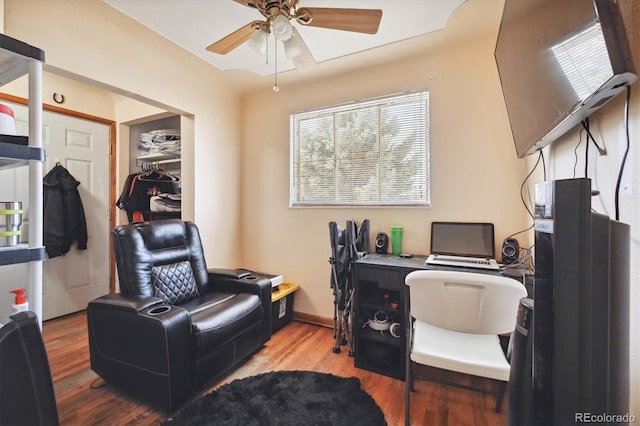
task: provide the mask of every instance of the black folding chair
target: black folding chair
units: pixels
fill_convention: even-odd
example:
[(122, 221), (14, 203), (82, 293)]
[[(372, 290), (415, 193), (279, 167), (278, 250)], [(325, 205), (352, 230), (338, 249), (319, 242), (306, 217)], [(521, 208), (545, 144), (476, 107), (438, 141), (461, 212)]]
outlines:
[(365, 218), (359, 228), (353, 220), (347, 220), (345, 229), (341, 228), (335, 221), (329, 222), (330, 241), (332, 253), (329, 261), (332, 269), (331, 282), (334, 298), (334, 335), (335, 341), (333, 352), (339, 354), (342, 345), (349, 344), (349, 356), (353, 355), (353, 345), (351, 325), (352, 321), (352, 300), (354, 291), (351, 271), (353, 262), (363, 257), (370, 252), (369, 220)]

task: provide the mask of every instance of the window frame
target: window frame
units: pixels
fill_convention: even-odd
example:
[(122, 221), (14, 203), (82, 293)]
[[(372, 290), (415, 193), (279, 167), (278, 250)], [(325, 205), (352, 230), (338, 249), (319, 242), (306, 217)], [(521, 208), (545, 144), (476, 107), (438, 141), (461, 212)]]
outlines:
[[(307, 208), (320, 207), (324, 208), (349, 207), (430, 207), (431, 203), (430, 124), (430, 93), (428, 89), (420, 89), (368, 99), (333, 105), (290, 113), (289, 206), (293, 208)], [(347, 112), (361, 111), (373, 107), (380, 109), (398, 103), (410, 101), (413, 97), (414, 103), (420, 110), (420, 119), (425, 119), (422, 123), (414, 117), (411, 130), (422, 131), (414, 141), (415, 147), (411, 150), (412, 156), (424, 154), (424, 158), (415, 160), (410, 163), (424, 168), (404, 181), (404, 186), (419, 185), (412, 191), (419, 192), (425, 192), (423, 196), (413, 198), (407, 202), (391, 201), (381, 201), (381, 190), (377, 191), (378, 199), (365, 202), (357, 200), (347, 201), (338, 201), (337, 196), (331, 201), (324, 200), (318, 201), (300, 200), (300, 153), (301, 149), (300, 136), (300, 122), (314, 118), (318, 119), (329, 114), (333, 114), (332, 134), (333, 157), (321, 158), (332, 163), (332, 169), (334, 176), (334, 193), (340, 192), (339, 188), (345, 188), (337, 183), (335, 177), (338, 166), (336, 142), (335, 137), (336, 130), (335, 115)], [(383, 137), (380, 133), (380, 117), (377, 118), (378, 133), (376, 134), (378, 153), (377, 161), (378, 167), (391, 157), (381, 157), (380, 150), (380, 141)], [(420, 176), (420, 181), (416, 183), (414, 177)], [(378, 181), (383, 180), (381, 176), (377, 176)], [(407, 113), (403, 118), (409, 119)]]

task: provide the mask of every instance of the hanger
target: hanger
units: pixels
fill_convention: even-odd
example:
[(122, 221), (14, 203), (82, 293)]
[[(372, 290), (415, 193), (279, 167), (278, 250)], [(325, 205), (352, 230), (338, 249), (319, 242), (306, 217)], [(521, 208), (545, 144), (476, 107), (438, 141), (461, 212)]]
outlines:
[(160, 176), (164, 176), (175, 182), (180, 180), (180, 178), (165, 171), (160, 168), (158, 161), (152, 162), (142, 162), (141, 166), (143, 173), (137, 175), (137, 179), (143, 181), (162, 182), (166, 182), (168, 179), (160, 179), (151, 177), (155, 174)]

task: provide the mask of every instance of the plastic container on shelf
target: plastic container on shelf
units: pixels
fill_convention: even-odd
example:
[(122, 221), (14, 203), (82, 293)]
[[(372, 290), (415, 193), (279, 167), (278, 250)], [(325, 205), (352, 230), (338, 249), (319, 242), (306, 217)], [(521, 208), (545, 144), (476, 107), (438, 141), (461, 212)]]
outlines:
[(6, 105), (0, 103), (0, 134), (9, 135), (17, 135), (17, 129), (13, 109)]
[(22, 211), (22, 203), (18, 201), (10, 201), (8, 202), (0, 202), (0, 247), (15, 246), (19, 244), (21, 231), (23, 209)]

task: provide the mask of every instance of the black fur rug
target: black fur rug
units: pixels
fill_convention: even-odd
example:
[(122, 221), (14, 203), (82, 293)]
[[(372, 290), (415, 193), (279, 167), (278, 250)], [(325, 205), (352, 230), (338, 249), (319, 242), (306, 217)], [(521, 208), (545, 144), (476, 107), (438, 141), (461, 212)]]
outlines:
[(187, 406), (165, 422), (166, 426), (189, 425), (258, 425), (262, 426), (307, 425), (364, 425), (369, 426), (386, 425), (383, 413), (370, 395), (361, 389), (359, 378), (344, 378), (328, 374), (305, 371), (281, 371), (267, 373), (233, 381), (206, 395)]

